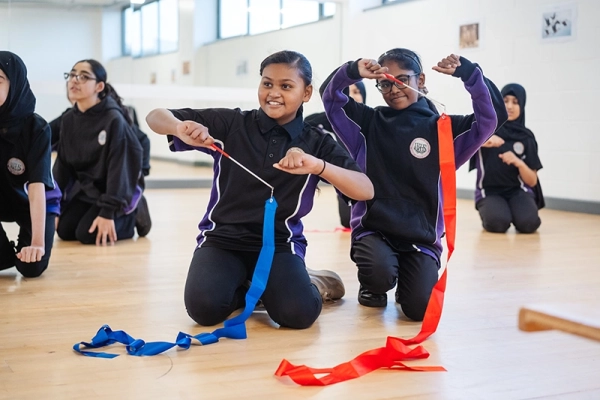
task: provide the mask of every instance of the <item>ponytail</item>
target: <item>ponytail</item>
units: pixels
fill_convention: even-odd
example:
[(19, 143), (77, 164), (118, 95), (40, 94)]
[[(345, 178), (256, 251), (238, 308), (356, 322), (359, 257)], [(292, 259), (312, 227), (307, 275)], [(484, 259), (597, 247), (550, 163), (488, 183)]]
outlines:
[(108, 96), (112, 97), (116, 102), (121, 109), (128, 124), (133, 126), (133, 121), (130, 114), (129, 110), (122, 102), (122, 98), (118, 94), (112, 85), (106, 82), (105, 83), (105, 89), (99, 93), (99, 98), (102, 99)]

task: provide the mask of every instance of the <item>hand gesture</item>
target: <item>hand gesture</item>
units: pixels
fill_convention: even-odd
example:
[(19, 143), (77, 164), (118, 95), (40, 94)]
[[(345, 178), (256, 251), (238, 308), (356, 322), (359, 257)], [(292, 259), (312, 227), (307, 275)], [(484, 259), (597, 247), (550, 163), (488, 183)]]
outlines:
[(358, 66), (359, 72), (361, 77), (371, 79), (381, 79), (385, 78), (383, 74), (388, 72), (388, 67), (382, 67), (376, 60), (370, 59), (362, 59), (358, 61)]
[(502, 139), (502, 138), (497, 135), (493, 135), (481, 146), (486, 148), (499, 147), (506, 142)]
[(321, 172), (323, 165), (323, 161), (311, 155), (305, 153), (299, 148), (290, 148), (287, 152), (284, 158), (283, 158), (277, 163), (272, 165), (276, 168), (287, 173), (299, 175), (314, 174)]
[(177, 124), (176, 131), (176, 136), (186, 144), (196, 147), (203, 147), (210, 148), (214, 141), (214, 139), (209, 135), (208, 128), (194, 121), (182, 121)]
[(20, 252), (16, 254), (17, 258), (22, 262), (26, 263), (39, 262), (45, 254), (45, 250), (43, 246), (35, 246), (31, 246), (23, 247)]
[(507, 151), (507, 152), (500, 154), (499, 153), (499, 157), (505, 164), (510, 165), (517, 167), (519, 166), (517, 165), (523, 161), (515, 155), (512, 151)]
[(438, 72), (449, 75), (453, 75), (457, 68), (461, 65), (459, 55), (451, 54), (440, 61), (437, 65), (432, 67), (432, 69)]
[(112, 246), (117, 241), (117, 237), (115, 225), (113, 219), (108, 219), (98, 216), (94, 220), (88, 232), (92, 233), (97, 229), (96, 245), (99, 246), (99, 245), (106, 246), (107, 244), (107, 238)]

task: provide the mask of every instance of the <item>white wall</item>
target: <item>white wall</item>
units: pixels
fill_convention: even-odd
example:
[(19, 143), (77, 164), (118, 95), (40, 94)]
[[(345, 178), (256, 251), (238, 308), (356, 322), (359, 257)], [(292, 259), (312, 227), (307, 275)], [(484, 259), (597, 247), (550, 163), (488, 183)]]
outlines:
[(50, 7), (17, 6), (14, 4), (0, 3), (0, 49), (12, 51), (20, 56), (28, 67), (28, 76), (37, 99), (37, 112), (48, 120), (53, 119), (68, 107), (63, 77), (63, 73), (70, 70), (73, 64), (80, 59), (89, 58), (102, 59), (102, 11), (95, 9), (65, 9)]
[[(291, 49), (304, 53), (313, 64), (315, 87), (335, 68), (345, 61), (362, 57), (375, 57), (391, 47), (408, 47), (421, 54), (426, 69), (448, 54), (456, 52), (480, 64), (488, 76), (500, 87), (509, 82), (520, 82), (528, 91), (526, 111), (528, 127), (537, 135), (543, 167), (539, 174), (546, 196), (568, 199), (600, 202), (600, 135), (600, 123), (594, 117), (595, 96), (600, 86), (600, 75), (596, 72), (600, 53), (600, 0), (416, 0), (364, 10), (379, 4), (379, 0), (340, 0), (337, 16), (331, 19), (281, 31), (214, 42), (215, 22), (212, 18), (216, 9), (213, 0), (181, 0), (180, 23), (180, 47), (178, 52), (140, 59), (120, 58), (109, 60), (115, 52), (115, 45), (105, 42), (116, 40), (116, 31), (106, 32), (116, 20), (115, 15), (105, 11), (38, 9), (13, 6), (9, 14), (7, 5), (0, 2), (0, 46), (21, 54), (29, 66), (31, 82), (46, 82), (39, 87), (48, 92), (48, 84), (58, 93), (65, 87), (58, 77), (77, 60), (92, 56), (103, 61), (109, 72), (109, 80), (118, 88), (127, 84), (149, 85), (151, 73), (156, 73), (157, 88), (172, 94), (184, 86), (241, 88), (215, 102), (175, 99), (166, 95), (161, 98), (140, 98), (135, 89), (128, 88), (126, 100), (136, 106), (141, 117), (154, 107), (201, 107), (218, 106), (252, 108), (258, 105), (248, 91), (257, 88), (259, 62), (273, 51)], [(575, 40), (560, 42), (542, 42), (541, 37), (541, 13), (545, 8), (557, 4), (574, 4), (578, 9)], [(447, 105), (449, 113), (461, 114), (470, 112), (470, 100), (459, 80), (430, 71), (426, 76), (430, 94)], [(479, 21), (482, 39), (479, 49), (458, 51), (458, 25)], [(66, 106), (66, 99), (57, 93), (51, 102), (37, 92), (40, 114), (50, 119)], [(474, 175), (463, 168), (459, 171), (458, 186), (464, 189), (473, 189)], [(169, 156), (163, 139), (149, 133), (153, 140), (153, 155)], [(371, 82), (366, 82), (369, 105), (383, 104), (381, 98)], [(323, 109), (317, 95), (305, 106), (306, 114)], [(191, 61), (191, 75), (182, 75), (183, 61)], [(238, 74), (238, 69), (245, 61), (247, 68), (246, 74)]]

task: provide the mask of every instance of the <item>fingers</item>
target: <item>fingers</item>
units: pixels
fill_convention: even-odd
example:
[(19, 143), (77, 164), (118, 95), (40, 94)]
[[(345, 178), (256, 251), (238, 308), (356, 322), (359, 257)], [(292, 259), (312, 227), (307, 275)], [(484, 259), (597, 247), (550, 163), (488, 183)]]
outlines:
[(438, 72), (450, 75), (454, 73), (456, 69), (461, 65), (459, 55), (451, 54), (443, 59), (435, 65), (432, 69)]
[(372, 79), (379, 79), (384, 78), (384, 73), (388, 72), (388, 67), (382, 67), (376, 60), (370, 59), (361, 59), (359, 63), (359, 72), (362, 77)]
[(16, 256), (22, 262), (26, 263), (37, 262), (41, 261), (42, 257), (44, 256), (45, 252), (44, 248), (38, 247), (29, 246), (27, 247), (23, 247), (20, 251)]

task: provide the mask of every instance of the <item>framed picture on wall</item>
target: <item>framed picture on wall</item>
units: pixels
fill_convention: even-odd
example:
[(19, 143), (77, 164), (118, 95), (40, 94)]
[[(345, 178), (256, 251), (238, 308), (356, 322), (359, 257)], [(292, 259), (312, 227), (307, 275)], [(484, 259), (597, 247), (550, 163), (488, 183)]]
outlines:
[(476, 49), (480, 47), (481, 43), (481, 37), (480, 22), (474, 22), (470, 23), (463, 24), (459, 26), (459, 49), (463, 50), (466, 49)]
[(575, 39), (577, 10), (575, 4), (564, 4), (560, 5), (557, 5), (545, 7), (542, 11), (541, 16), (541, 39), (544, 41), (562, 41)]

